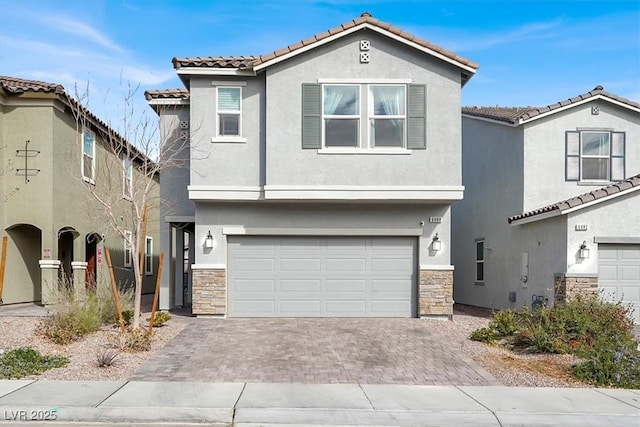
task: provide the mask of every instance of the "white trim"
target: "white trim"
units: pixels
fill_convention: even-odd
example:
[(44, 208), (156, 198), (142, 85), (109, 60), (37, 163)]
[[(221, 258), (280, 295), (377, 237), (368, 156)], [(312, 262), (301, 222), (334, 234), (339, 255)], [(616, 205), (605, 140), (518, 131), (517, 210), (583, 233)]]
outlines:
[(483, 121), (495, 124), (502, 125), (510, 127), (515, 127), (519, 126), (519, 123), (511, 123), (494, 119), (483, 117), (476, 116), (464, 113), (462, 113), (462, 117), (465, 118), (476, 120)]
[(345, 148), (331, 147), (326, 147), (317, 150), (318, 154), (325, 154), (334, 155), (338, 154), (347, 155), (410, 155), (412, 152), (412, 150), (404, 148), (366, 148), (368, 149), (360, 148), (355, 148), (349, 147)]
[(174, 216), (168, 215), (164, 217), (164, 222), (168, 223), (172, 222), (187, 223), (195, 223), (195, 216)]
[(348, 84), (350, 83), (357, 84), (409, 84), (414, 81), (410, 78), (344, 78), (318, 78), (316, 83), (323, 84)]
[(423, 228), (405, 229), (407, 228), (399, 229), (359, 228), (255, 228), (240, 226), (224, 226), (222, 230), (222, 235), (256, 235), (307, 236), (311, 235), (322, 236), (419, 236), (423, 235)]
[(58, 100), (57, 97), (48, 99), (46, 98), (22, 98), (4, 97), (0, 96), (0, 105), (8, 106), (25, 107), (53, 107), (61, 112), (65, 112), (65, 104)]
[(72, 261), (71, 264), (72, 270), (86, 270), (88, 265), (88, 262), (76, 261)]
[(212, 199), (219, 200), (260, 200), (264, 198), (263, 189), (261, 186), (197, 186), (189, 185), (187, 188), (190, 200), (208, 200)]
[(246, 81), (226, 81), (212, 80), (211, 83), (212, 86), (240, 86), (244, 87), (248, 84), (247, 83)]
[(161, 99), (152, 99), (148, 101), (147, 101), (149, 105), (188, 105), (190, 104), (189, 99), (185, 99), (179, 98), (181, 99), (171, 98), (165, 98)]
[(444, 61), (454, 65), (475, 75), (476, 69), (458, 62), (431, 49), (425, 47), (371, 24), (365, 22), (310, 44), (283, 55), (264, 62), (253, 68), (256, 73), (267, 67), (278, 63), (313, 49), (331, 42), (363, 29), (370, 29), (418, 50), (429, 54)]
[(247, 69), (249, 70), (243, 69), (243, 70), (235, 68), (215, 68), (193, 67), (182, 67), (176, 70), (177, 75), (221, 75), (228, 76), (232, 75), (243, 76), (255, 76), (256, 74), (255, 70)]
[(633, 245), (640, 244), (640, 237), (627, 236), (615, 237), (596, 236), (592, 239), (594, 243), (603, 244), (620, 244), (622, 245), (631, 244)]
[(463, 196), (464, 186), (300, 186), (278, 185), (264, 185), (264, 199), (280, 199), (289, 200), (293, 199), (318, 200), (441, 200), (461, 200)]
[(218, 269), (226, 269), (226, 265), (224, 264), (192, 264), (191, 267), (192, 270), (199, 270)]
[(247, 138), (243, 137), (225, 136), (215, 136), (211, 138), (211, 142), (214, 143), (247, 143)]
[[(223, 140), (226, 142), (242, 142), (242, 122), (243, 110), (242, 106), (243, 102), (243, 87), (240, 85), (228, 85), (230, 86), (217, 85), (215, 88), (215, 94), (216, 98), (215, 107), (216, 112), (215, 117), (216, 117), (215, 126), (215, 135), (212, 139), (212, 142), (222, 142)], [(220, 89), (237, 89), (239, 92), (239, 106), (238, 110), (223, 110), (219, 108), (220, 97), (219, 93)], [(222, 135), (220, 127), (220, 115), (237, 116), (238, 120), (238, 135)]]
[(606, 202), (612, 199), (640, 190), (640, 186), (635, 186), (607, 196), (563, 210), (555, 210), (542, 214), (534, 215), (520, 219), (515, 220), (511, 222), (511, 225), (520, 225), (533, 222), (571, 213), (600, 203)]
[(41, 269), (59, 269), (61, 265), (61, 261), (57, 260), (56, 260), (43, 259), (39, 260), (39, 265)]
[(454, 266), (452, 265), (420, 265), (419, 268), (420, 270), (435, 271), (441, 270), (444, 271), (454, 271)]

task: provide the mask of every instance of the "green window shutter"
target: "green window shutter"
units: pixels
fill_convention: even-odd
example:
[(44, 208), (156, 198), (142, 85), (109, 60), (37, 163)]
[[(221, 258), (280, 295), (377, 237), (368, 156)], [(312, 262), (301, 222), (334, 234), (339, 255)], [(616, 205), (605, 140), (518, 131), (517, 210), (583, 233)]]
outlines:
[(321, 92), (322, 88), (320, 84), (302, 84), (302, 149), (321, 149)]
[(623, 132), (612, 132), (611, 159), (611, 181), (621, 181), (625, 179), (625, 140), (626, 134)]
[(566, 150), (565, 173), (565, 177), (566, 181), (580, 181), (580, 133), (577, 131), (566, 131)]
[(408, 86), (407, 109), (407, 149), (426, 149), (426, 85), (421, 85), (413, 84)]

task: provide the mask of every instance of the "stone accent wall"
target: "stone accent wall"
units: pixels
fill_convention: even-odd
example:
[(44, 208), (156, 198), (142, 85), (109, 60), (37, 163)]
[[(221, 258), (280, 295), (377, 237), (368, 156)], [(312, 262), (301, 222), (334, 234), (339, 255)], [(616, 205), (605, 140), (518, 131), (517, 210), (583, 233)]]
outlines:
[(590, 296), (594, 296), (598, 294), (598, 277), (568, 277), (564, 274), (557, 274), (554, 279), (554, 296), (556, 302), (564, 302), (569, 301), (577, 295)]
[(192, 307), (192, 313), (195, 315), (216, 315), (223, 316), (227, 314), (226, 301), (226, 269), (194, 269), (192, 272), (192, 286), (193, 290)]
[(420, 270), (419, 277), (419, 308), (418, 312), (420, 317), (446, 317), (451, 319), (453, 314), (453, 271), (447, 270)]

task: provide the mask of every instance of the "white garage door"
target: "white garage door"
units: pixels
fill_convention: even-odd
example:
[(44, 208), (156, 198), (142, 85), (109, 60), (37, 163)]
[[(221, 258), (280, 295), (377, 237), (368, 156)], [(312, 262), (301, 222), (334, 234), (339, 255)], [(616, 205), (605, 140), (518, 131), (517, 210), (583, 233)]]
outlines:
[(604, 299), (616, 302), (620, 301), (632, 304), (634, 309), (633, 316), (635, 324), (640, 324), (640, 245), (617, 245), (601, 244), (598, 246), (599, 268), (599, 288)]
[(415, 315), (415, 280), (417, 267), (415, 238), (393, 237), (314, 237), (229, 236), (228, 241), (228, 316), (233, 317), (410, 317)]

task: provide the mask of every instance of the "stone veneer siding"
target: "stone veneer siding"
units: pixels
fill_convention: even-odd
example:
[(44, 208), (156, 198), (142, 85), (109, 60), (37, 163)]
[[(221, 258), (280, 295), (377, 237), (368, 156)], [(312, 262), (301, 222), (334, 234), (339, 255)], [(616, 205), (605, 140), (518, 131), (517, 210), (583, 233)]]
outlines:
[(419, 317), (443, 317), (452, 318), (453, 312), (453, 271), (447, 270), (420, 270), (419, 277)]
[(594, 296), (598, 294), (598, 277), (568, 277), (564, 274), (556, 274), (554, 280), (554, 296), (556, 302), (564, 302), (569, 301), (577, 295), (590, 296)]
[(195, 315), (214, 315), (223, 316), (227, 314), (226, 301), (226, 269), (194, 269), (192, 272), (192, 287), (193, 291), (192, 304), (192, 313)]

